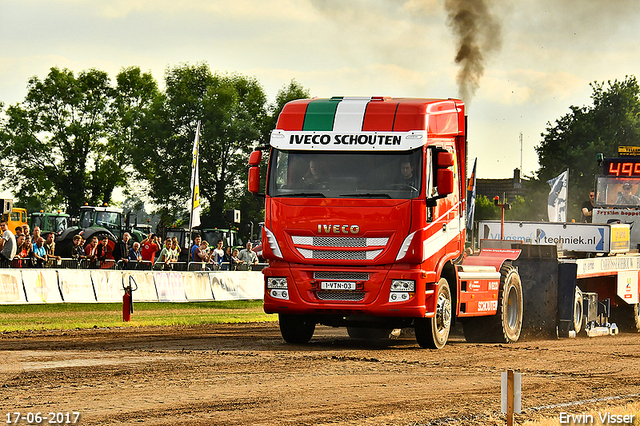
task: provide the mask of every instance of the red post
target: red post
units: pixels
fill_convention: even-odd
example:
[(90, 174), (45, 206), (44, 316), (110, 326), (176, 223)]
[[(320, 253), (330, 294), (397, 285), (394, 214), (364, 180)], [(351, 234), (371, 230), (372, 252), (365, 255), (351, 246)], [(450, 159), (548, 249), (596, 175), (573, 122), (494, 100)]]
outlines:
[(506, 203), (499, 204), (499, 197), (495, 195), (494, 200), (494, 205), (501, 208), (501, 234), (500, 239), (503, 240), (504, 238), (504, 215), (505, 210), (510, 210), (510, 204)]
[(128, 323), (131, 319), (131, 293), (129, 289), (126, 289), (124, 294), (123, 297), (123, 321)]

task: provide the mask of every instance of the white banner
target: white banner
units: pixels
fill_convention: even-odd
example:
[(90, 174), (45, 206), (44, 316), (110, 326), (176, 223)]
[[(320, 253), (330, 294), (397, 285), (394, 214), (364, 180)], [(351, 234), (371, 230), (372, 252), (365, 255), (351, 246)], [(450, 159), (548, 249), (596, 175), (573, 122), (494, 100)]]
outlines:
[[(133, 297), (134, 301), (151, 302), (158, 302), (158, 297), (157, 292), (153, 277), (153, 273), (150, 271), (128, 271), (122, 271), (122, 279), (125, 286), (129, 286), (130, 281), (128, 277), (132, 277), (138, 287), (133, 293)], [(131, 283), (132, 287), (135, 289), (134, 283)]]
[(59, 303), (63, 302), (58, 285), (58, 278), (56, 270), (38, 268), (40, 269), (22, 269), (22, 277), (26, 292), (26, 296), (29, 303)]
[[(503, 240), (510, 240), (521, 241), (528, 244), (557, 245), (558, 250), (595, 253), (611, 253), (611, 225), (576, 223), (525, 222), (505, 221)], [(501, 221), (480, 221), (478, 229), (480, 239), (501, 239)]]
[(264, 278), (261, 272), (245, 271), (236, 271), (234, 272), (215, 272), (210, 275), (211, 285), (215, 300), (219, 301), (228, 300), (244, 300), (263, 299), (264, 295)]
[(111, 302), (113, 303), (122, 302), (124, 291), (122, 287), (122, 272), (118, 270), (91, 270), (91, 277), (93, 282), (97, 300), (99, 302)]
[(129, 284), (129, 277), (133, 277), (138, 288), (133, 294), (134, 301), (147, 302), (155, 302), (159, 301), (174, 302), (221, 300), (259, 300), (263, 298), (264, 278), (260, 271), (175, 272), (59, 269), (24, 270), (14, 269), (1, 269), (0, 274), (0, 304), (47, 303), (71, 302), (80, 303), (107, 302), (118, 303), (122, 301), (122, 283)]
[(60, 269), (58, 272), (59, 283), (64, 302), (72, 302), (87, 303), (96, 302), (94, 291), (89, 270), (65, 269)]
[(24, 292), (20, 270), (5, 269), (0, 271), (0, 303), (13, 304), (13, 303), (20, 304), (27, 302)]
[(170, 302), (187, 302), (183, 277), (184, 273), (176, 272), (154, 272), (153, 274), (159, 301)]
[(186, 297), (189, 301), (213, 301), (213, 295), (208, 275), (207, 273), (195, 272), (184, 272), (184, 285)]

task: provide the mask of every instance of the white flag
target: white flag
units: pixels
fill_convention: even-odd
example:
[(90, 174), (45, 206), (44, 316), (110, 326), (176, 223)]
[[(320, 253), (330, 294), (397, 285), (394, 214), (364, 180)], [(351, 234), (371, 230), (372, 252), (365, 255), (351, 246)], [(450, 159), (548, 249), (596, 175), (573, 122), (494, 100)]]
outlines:
[(201, 209), (199, 195), (199, 167), (198, 163), (199, 157), (199, 147), (200, 125), (200, 121), (198, 121), (196, 133), (192, 152), (191, 181), (191, 204), (189, 210), (191, 214), (191, 223), (190, 228), (199, 226), (201, 224), (200, 217), (200, 211)]
[(555, 178), (548, 181), (548, 183), (551, 187), (548, 199), (548, 214), (550, 222), (566, 222), (567, 199), (568, 193), (568, 174), (569, 170), (567, 170)]

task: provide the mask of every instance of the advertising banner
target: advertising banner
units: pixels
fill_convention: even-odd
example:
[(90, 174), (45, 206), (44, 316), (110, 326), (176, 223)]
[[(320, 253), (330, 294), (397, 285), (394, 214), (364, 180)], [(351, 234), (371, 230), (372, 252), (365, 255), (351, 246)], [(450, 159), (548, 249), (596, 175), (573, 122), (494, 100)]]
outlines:
[(126, 270), (122, 272), (122, 282), (126, 287), (130, 284), (130, 277), (133, 277), (134, 282), (131, 282), (132, 287), (135, 289), (136, 284), (138, 288), (133, 293), (133, 297), (134, 301), (149, 302), (158, 302), (158, 297), (155, 284), (153, 277), (153, 273), (150, 271), (126, 271)]
[(184, 285), (186, 296), (189, 301), (213, 301), (213, 295), (208, 275), (207, 273), (191, 272), (186, 272), (183, 274), (184, 278)]
[[(568, 251), (598, 253), (611, 253), (611, 225), (606, 225), (575, 223), (523, 222), (509, 221), (504, 223), (504, 234), (503, 239), (521, 241), (528, 244), (556, 245), (559, 251)], [(479, 226), (479, 232), (480, 238), (501, 240), (501, 221), (480, 221)], [(624, 233), (616, 233), (616, 249), (624, 251), (624, 245), (619, 241)]]
[(172, 302), (187, 302), (183, 277), (184, 273), (176, 272), (154, 272), (153, 275), (156, 286), (159, 301)]
[(49, 269), (22, 269), (22, 275), (28, 303), (59, 303), (63, 302), (59, 289), (57, 271)]
[(3, 269), (5, 270), (0, 270), (0, 303), (5, 303), (9, 304), (14, 303), (19, 304), (27, 302), (24, 291), (20, 270)]
[(66, 302), (91, 303), (96, 301), (93, 287), (89, 271), (85, 270), (69, 269), (60, 269), (58, 272), (58, 277), (63, 299)]
[(638, 272), (639, 271), (621, 271), (618, 273), (617, 286), (617, 295), (628, 304), (637, 304), (639, 301)]
[(636, 249), (640, 243), (640, 210), (630, 209), (606, 208), (593, 208), (593, 223), (606, 224), (626, 224), (630, 226), (630, 238), (631, 248)]
[(263, 299), (264, 295), (264, 278), (261, 272), (247, 271), (234, 271), (232, 272), (215, 272), (210, 274), (211, 285), (215, 300), (219, 301), (228, 300), (244, 300)]
[(122, 297), (124, 293), (122, 286), (122, 271), (116, 270), (91, 270), (91, 278), (93, 282), (97, 300), (99, 302), (111, 302), (113, 303), (122, 302)]

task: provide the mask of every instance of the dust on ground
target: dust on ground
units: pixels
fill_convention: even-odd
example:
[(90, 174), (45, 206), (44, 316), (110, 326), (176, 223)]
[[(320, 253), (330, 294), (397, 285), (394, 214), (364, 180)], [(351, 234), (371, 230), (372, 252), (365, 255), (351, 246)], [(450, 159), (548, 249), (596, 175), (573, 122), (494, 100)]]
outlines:
[(512, 369), (522, 373), (522, 414), (516, 415), (517, 422), (558, 417), (560, 412), (578, 413), (621, 405), (640, 400), (640, 334), (631, 334), (594, 338), (529, 340), (507, 345), (466, 343), (458, 330), (442, 351), (420, 349), (412, 336), (380, 341), (351, 340), (345, 330), (319, 326), (310, 344), (287, 345), (280, 336), (277, 323), (20, 332), (0, 333), (0, 421), (6, 422), (8, 413), (55, 413), (80, 412), (79, 425), (125, 425), (136, 424), (163, 425), (456, 425), (484, 425), (505, 424), (500, 409), (500, 372)]

